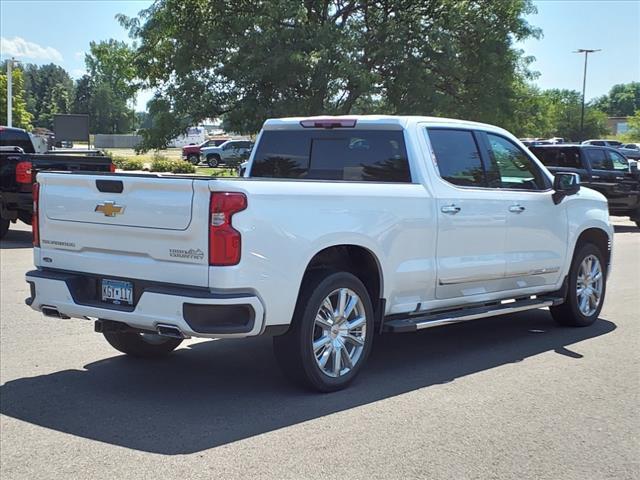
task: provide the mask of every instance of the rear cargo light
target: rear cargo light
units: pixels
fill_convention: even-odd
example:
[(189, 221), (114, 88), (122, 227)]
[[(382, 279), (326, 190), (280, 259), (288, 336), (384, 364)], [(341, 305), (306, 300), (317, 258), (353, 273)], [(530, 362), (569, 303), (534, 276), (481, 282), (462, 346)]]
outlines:
[(23, 184), (30, 184), (33, 182), (32, 173), (32, 163), (28, 161), (23, 161), (16, 164), (15, 172), (16, 182)]
[(116, 172), (116, 165), (114, 163), (110, 163), (109, 167), (109, 171), (112, 173)]
[(304, 128), (325, 128), (329, 129), (334, 128), (354, 128), (356, 125), (357, 119), (341, 118), (334, 118), (328, 117), (324, 118), (309, 119), (300, 121), (301, 126)]
[(215, 266), (226, 266), (235, 265), (239, 263), (241, 256), (241, 234), (232, 227), (231, 221), (234, 214), (247, 208), (247, 199), (245, 195), (241, 193), (229, 192), (213, 192), (210, 198), (209, 252), (209, 264)]
[(35, 182), (32, 187), (33, 203), (32, 226), (32, 231), (33, 247), (40, 247), (39, 222), (39, 183)]

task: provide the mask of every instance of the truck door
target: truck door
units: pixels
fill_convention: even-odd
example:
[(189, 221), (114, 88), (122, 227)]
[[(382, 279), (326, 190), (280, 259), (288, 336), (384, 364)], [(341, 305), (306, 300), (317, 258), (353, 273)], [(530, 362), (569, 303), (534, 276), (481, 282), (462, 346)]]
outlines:
[(506, 268), (505, 251), (507, 211), (507, 204), (489, 187), (476, 132), (466, 129), (430, 127), (426, 131), (438, 173), (433, 183), (434, 191), (437, 201), (438, 230), (436, 252), (437, 271), (436, 280), (436, 297), (442, 299), (462, 297), (498, 291), (504, 288), (503, 282)]
[(545, 285), (553, 285), (559, 280), (567, 251), (567, 242), (568, 222), (566, 208), (566, 203), (557, 205), (552, 200), (553, 192), (551, 182), (529, 155), (510, 139), (497, 133), (488, 132), (482, 135), (492, 161), (488, 177), (497, 179), (491, 183), (500, 189), (493, 194), (501, 197), (506, 202), (507, 232), (505, 249), (506, 263), (505, 286), (510, 290)]

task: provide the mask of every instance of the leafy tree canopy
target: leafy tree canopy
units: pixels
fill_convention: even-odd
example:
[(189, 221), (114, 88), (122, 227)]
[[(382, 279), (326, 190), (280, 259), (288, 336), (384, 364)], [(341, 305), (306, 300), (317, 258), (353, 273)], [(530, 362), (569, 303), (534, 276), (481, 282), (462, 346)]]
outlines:
[(135, 114), (130, 105), (136, 94), (138, 87), (133, 60), (133, 50), (124, 42), (113, 40), (98, 42), (90, 42), (90, 51), (85, 57), (85, 62), (88, 73), (77, 81), (73, 107), (74, 113), (88, 113), (90, 120), (90, 130), (94, 133), (129, 133), (134, 127), (136, 120)]
[(608, 94), (597, 99), (593, 102), (593, 106), (604, 112), (610, 116), (632, 116), (638, 110), (640, 110), (640, 82), (632, 82), (627, 84), (618, 84), (613, 86)]
[[(14, 67), (12, 71), (12, 126), (30, 130), (32, 126), (33, 115), (27, 109), (26, 95), (24, 85), (25, 84), (23, 71), (19, 68)], [(7, 84), (6, 61), (0, 73), (0, 123), (5, 124), (7, 117)]]
[(266, 117), (325, 114), (371, 113), (448, 115), (506, 125), (511, 120), (519, 81), (528, 76), (526, 61), (513, 43), (539, 33), (524, 20), (524, 16), (536, 10), (529, 0), (425, 0), (418, 2), (411, 0), (277, 0), (266, 2), (258, 0), (158, 0), (136, 18), (118, 17), (139, 45), (133, 57), (138, 77), (145, 79), (145, 87), (158, 90), (163, 112), (173, 112), (175, 121), (158, 121), (145, 136), (145, 148), (160, 147), (188, 126), (207, 118), (223, 116), (228, 129), (240, 132), (256, 132)]
[(34, 116), (33, 124), (37, 127), (53, 129), (53, 115), (60, 113), (71, 113), (72, 103), (74, 95), (74, 82), (65, 69), (55, 64), (40, 65), (26, 64), (24, 72), (27, 108)]

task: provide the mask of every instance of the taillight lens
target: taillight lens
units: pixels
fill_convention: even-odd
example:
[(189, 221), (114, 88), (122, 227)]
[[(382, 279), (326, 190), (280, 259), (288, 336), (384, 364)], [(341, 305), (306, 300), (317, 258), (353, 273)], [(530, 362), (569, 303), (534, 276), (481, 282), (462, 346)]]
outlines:
[(112, 173), (116, 172), (116, 165), (113, 163), (111, 163), (109, 167), (109, 171)]
[(210, 201), (209, 240), (209, 264), (215, 266), (226, 266), (235, 265), (239, 263), (241, 256), (241, 234), (233, 228), (231, 223), (233, 214), (246, 209), (247, 205), (247, 199), (245, 195), (241, 193), (231, 192), (216, 192), (211, 194)]
[(26, 184), (30, 184), (33, 182), (32, 171), (32, 163), (27, 161), (23, 161), (16, 164), (15, 174), (17, 183)]
[(34, 183), (32, 188), (33, 200), (32, 230), (33, 246), (38, 247), (40, 246), (39, 225), (39, 183)]

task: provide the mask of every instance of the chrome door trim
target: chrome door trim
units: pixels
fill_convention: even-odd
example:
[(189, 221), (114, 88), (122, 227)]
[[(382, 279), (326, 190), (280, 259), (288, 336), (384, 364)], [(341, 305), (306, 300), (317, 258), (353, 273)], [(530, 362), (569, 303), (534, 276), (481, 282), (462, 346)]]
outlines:
[(439, 279), (439, 285), (443, 286), (446, 285), (452, 285), (477, 282), (497, 280), (517, 277), (521, 277), (533, 275), (541, 275), (559, 272), (560, 267), (552, 267), (550, 268), (544, 268), (522, 272), (516, 272), (506, 275), (483, 276), (446, 279)]

